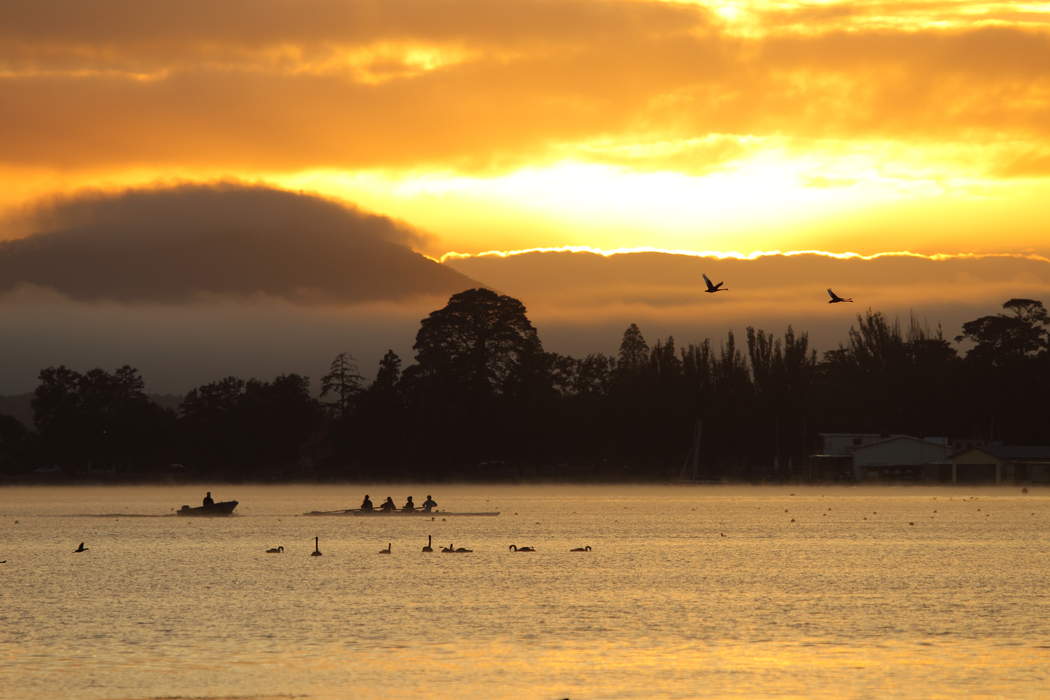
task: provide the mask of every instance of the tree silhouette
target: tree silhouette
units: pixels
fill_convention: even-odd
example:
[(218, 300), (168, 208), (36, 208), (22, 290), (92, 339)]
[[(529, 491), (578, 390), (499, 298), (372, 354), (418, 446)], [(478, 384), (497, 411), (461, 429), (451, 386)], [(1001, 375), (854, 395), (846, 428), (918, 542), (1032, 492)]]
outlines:
[(44, 461), (74, 467), (92, 467), (123, 471), (155, 465), (168, 449), (175, 417), (148, 399), (144, 391), (144, 382), (136, 369), (129, 366), (120, 367), (112, 373), (97, 368), (81, 374), (63, 366), (46, 368), (39, 373), (40, 382), (33, 397), (34, 422), (40, 435)]
[(363, 378), (360, 374), (356, 363), (350, 353), (343, 352), (336, 355), (331, 364), (328, 373), (321, 378), (321, 398), (323, 399), (330, 394), (334, 395), (334, 401), (327, 404), (337, 417), (343, 417), (347, 415), (351, 408), (353, 400), (362, 390)]
[(280, 375), (271, 382), (254, 379), (246, 381), (232, 376), (197, 388), (188, 393), (180, 408), (182, 433), (187, 454), (186, 462), (203, 467), (204, 471), (222, 474), (229, 478), (267, 477), (265, 470), (292, 475), (298, 464), (305, 444), (320, 425), (320, 405), (311, 397), (308, 378), (296, 374)]
[(1004, 303), (1002, 307), (1012, 313), (984, 316), (964, 324), (962, 334), (956, 337), (956, 341), (970, 340), (974, 345), (967, 357), (983, 363), (999, 366), (1033, 356), (1047, 350), (1048, 328), (1050, 324), (1050, 316), (1040, 301), (1028, 299), (1014, 298)]
[[(543, 393), (543, 381), (550, 382), (547, 361), (537, 333), (519, 300), (478, 287), (453, 295), (446, 306), (423, 319), (413, 347), (416, 353), (416, 364), (405, 371), (403, 381), (416, 413), (417, 424), (436, 440), (448, 440), (451, 435), (461, 435), (446, 456), (450, 461), (467, 464), (506, 454), (517, 427), (511, 422)], [(471, 437), (465, 440), (464, 430)]]
[(789, 327), (782, 336), (747, 327), (745, 349), (730, 331), (721, 342), (706, 340), (679, 348), (672, 336), (649, 344), (636, 324), (627, 325), (617, 355), (590, 354), (581, 358), (545, 352), (520, 300), (477, 288), (456, 295), (422, 321), (415, 341), (416, 362), (402, 370), (400, 357), (388, 350), (366, 390), (349, 353), (338, 354), (321, 385), (322, 396), (335, 396), (329, 412), (311, 396), (308, 378), (290, 373), (269, 381), (230, 377), (192, 389), (181, 403), (178, 420), (146, 397), (144, 380), (132, 366), (80, 373), (63, 366), (44, 368), (33, 396), (35, 435), (0, 415), (0, 473), (13, 474), (33, 463), (64, 466), (70, 474), (96, 466), (133, 476), (176, 456), (198, 478), (375, 478), (412, 480), (522, 478), (678, 479), (700, 421), (703, 427), (696, 475), (756, 481), (807, 478), (805, 463), (819, 432), (863, 432), (992, 439), (1018, 444), (1050, 443), (1043, 398), (1050, 393), (1050, 317), (1040, 301), (1018, 298), (1003, 303), (1003, 312), (966, 322), (957, 341), (970, 346), (964, 359), (948, 341), (911, 318), (907, 325), (870, 310), (855, 317), (846, 342), (817, 359), (806, 334)]
[(0, 475), (16, 473), (33, 459), (34, 442), (32, 434), (20, 421), (10, 415), (0, 414)]
[(543, 352), (538, 335), (527, 317), (524, 305), (516, 299), (481, 288), (464, 291), (452, 296), (445, 307), (432, 313), (422, 322), (413, 347), (418, 365), (426, 375), (443, 379), (451, 379), (468, 390), (470, 395), (476, 400), (508, 393), (525, 380), (526, 371)]
[(627, 374), (641, 371), (649, 361), (649, 347), (637, 325), (632, 322), (624, 332), (619, 350), (616, 368), (618, 372)]
[(964, 370), (965, 382), (986, 399), (971, 409), (971, 425), (976, 433), (993, 439), (1020, 441), (1032, 441), (1045, 432), (1043, 428), (1045, 410), (1040, 399), (1050, 388), (1050, 353), (1047, 328), (1050, 324), (1050, 316), (1040, 301), (1014, 297), (1002, 304), (1007, 313), (984, 316), (964, 324), (962, 333), (955, 340), (974, 343), (965, 357)]
[(200, 386), (188, 392), (179, 409), (183, 451), (182, 461), (212, 471), (228, 467), (238, 467), (243, 461), (242, 454), (247, 447), (244, 443), (246, 434), (249, 430), (239, 409), (245, 389), (246, 381), (235, 377), (227, 377), (221, 380)]
[(407, 439), (406, 413), (401, 384), (401, 358), (392, 350), (388, 350), (380, 361), (375, 380), (357, 398), (358, 409), (351, 415), (332, 422), (330, 439), (342, 476), (361, 478), (387, 477), (410, 457), (412, 440)]

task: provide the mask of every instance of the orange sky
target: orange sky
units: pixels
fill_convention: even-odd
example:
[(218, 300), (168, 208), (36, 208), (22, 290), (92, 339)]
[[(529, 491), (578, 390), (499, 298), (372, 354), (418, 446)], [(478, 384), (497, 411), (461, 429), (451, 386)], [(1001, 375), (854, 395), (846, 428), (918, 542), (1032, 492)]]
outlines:
[(1050, 253), (1050, 3), (915, 0), (646, 2), (627, 0), (184, 0), (6, 0), (0, 4), (0, 211), (15, 209), (38, 197), (92, 187), (115, 189), (137, 183), (234, 179), (320, 192), (405, 221), (432, 235), (419, 248), (430, 255), (553, 246), (630, 247), (702, 251), (784, 250)]

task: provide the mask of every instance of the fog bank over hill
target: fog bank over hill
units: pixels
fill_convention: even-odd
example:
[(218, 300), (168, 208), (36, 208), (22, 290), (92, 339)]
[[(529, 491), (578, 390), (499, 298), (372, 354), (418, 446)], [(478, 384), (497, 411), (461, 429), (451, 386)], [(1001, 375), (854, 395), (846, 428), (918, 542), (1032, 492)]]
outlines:
[(398, 300), (427, 295), (447, 296), (477, 283), (409, 249), (425, 240), (424, 234), (387, 217), (369, 213), (332, 200), (262, 186), (216, 183), (125, 190), (117, 193), (87, 193), (40, 203), (7, 224), (8, 232), (25, 236), (0, 245), (0, 292), (8, 292), (20, 285), (44, 286), (77, 301), (116, 301), (128, 303), (176, 303), (217, 296), (243, 298), (266, 296), (307, 304), (337, 304)]

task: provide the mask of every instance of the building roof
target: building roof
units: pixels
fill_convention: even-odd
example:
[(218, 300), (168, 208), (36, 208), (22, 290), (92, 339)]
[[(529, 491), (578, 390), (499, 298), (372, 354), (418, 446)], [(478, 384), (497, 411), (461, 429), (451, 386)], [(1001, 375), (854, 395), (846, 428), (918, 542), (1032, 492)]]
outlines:
[(981, 450), (1003, 461), (1045, 461), (1050, 460), (1050, 446), (1010, 445), (989, 445), (970, 449)]
[(878, 441), (858, 446), (852, 449), (854, 453), (884, 445), (890, 442), (898, 440), (908, 440), (926, 444), (936, 448), (946, 449), (947, 445), (944, 443), (907, 435), (894, 435)]
[(871, 437), (880, 438), (886, 435), (882, 433), (870, 433), (848, 432), (821, 432), (817, 435), (824, 436), (851, 437)]

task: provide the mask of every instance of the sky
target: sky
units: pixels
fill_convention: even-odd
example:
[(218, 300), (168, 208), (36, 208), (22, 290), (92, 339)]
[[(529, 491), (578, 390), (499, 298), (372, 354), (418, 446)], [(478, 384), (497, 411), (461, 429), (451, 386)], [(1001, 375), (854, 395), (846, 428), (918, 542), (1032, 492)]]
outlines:
[[(220, 329), (270, 309), (291, 324), (361, 318), (361, 327), (387, 328), (394, 315), (413, 320), (395, 334), (357, 333), (356, 344), (410, 346), (414, 326), (463, 276), (498, 287), (517, 274), (512, 266), (565, 256), (598, 256), (625, 250), (680, 254), (715, 274), (719, 261), (789, 261), (800, 251), (851, 260), (967, 260), (976, 255), (1005, 278), (928, 275), (920, 293), (885, 292), (916, 281), (909, 264), (881, 266), (883, 292), (863, 288), (868, 305), (940, 318), (947, 304), (992, 313), (1006, 298), (1050, 289), (1027, 262), (1050, 258), (1050, 3), (930, 0), (811, 2), (750, 0), (182, 0), (6, 0), (0, 4), (0, 239), (15, 242), (0, 254), (0, 312), (36, 324), (6, 331), (32, 361), (34, 328), (55, 338), (55, 357), (94, 347), (46, 318), (82, 319), (84, 328), (148, 322), (169, 330), (195, 308)], [(635, 297), (626, 282), (579, 311), (578, 319), (607, 318), (595, 351), (610, 351), (610, 329), (641, 313), (667, 332), (720, 332), (756, 318), (748, 303), (712, 315), (718, 323), (677, 327), (667, 305)], [(536, 283), (519, 288), (536, 319), (570, 325), (553, 272), (533, 272)], [(775, 294), (761, 310), (770, 323), (807, 321)], [(233, 281), (203, 270), (178, 248), (231, 263)], [(357, 285), (338, 280), (332, 261), (348, 255)], [(817, 304), (826, 286), (854, 280), (849, 274), (814, 281)], [(234, 264), (236, 240), (262, 252)], [(570, 282), (577, 293), (590, 265), (572, 265)], [(69, 260), (86, 263), (72, 277)], [(253, 211), (250, 193), (266, 202)], [(316, 269), (322, 281), (303, 282)]]

